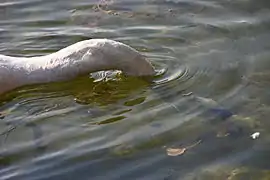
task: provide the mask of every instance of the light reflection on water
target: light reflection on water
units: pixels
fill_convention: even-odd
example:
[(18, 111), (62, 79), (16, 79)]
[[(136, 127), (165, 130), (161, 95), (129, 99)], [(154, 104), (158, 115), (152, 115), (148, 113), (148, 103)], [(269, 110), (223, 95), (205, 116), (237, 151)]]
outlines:
[[(126, 77), (116, 72), (97, 73), (66, 82), (37, 85), (25, 87), (1, 96), (1, 117), (0, 173), (1, 179), (160, 179), (258, 179), (269, 178), (269, 124), (268, 120), (269, 110), (269, 46), (269, 2), (265, 0), (228, 1), (136, 0), (105, 0), (101, 1), (83, 0), (74, 1), (68, 0), (41, 1), (37, 0), (9, 1), (0, 2), (0, 48), (1, 54), (17, 56), (32, 56), (48, 54), (78, 41), (91, 38), (109, 38), (126, 43), (137, 49), (149, 58), (157, 69), (158, 74), (151, 83), (139, 78)], [(166, 148), (186, 149), (177, 156), (167, 156)], [(257, 139), (253, 139), (251, 135), (257, 132), (261, 133)]]

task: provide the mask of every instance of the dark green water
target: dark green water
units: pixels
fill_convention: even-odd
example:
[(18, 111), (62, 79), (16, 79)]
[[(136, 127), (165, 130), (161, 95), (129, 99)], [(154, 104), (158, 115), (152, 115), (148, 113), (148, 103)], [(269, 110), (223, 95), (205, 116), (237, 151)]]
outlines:
[[(264, 0), (109, 0), (1, 0), (0, 5), (0, 54), (16, 56), (32, 56), (49, 54), (78, 41), (93, 38), (108, 38), (123, 42), (135, 48), (148, 57), (158, 70), (164, 71), (150, 83), (138, 78), (124, 77), (120, 75), (109, 76), (104, 79), (104, 74), (95, 74), (65, 82), (24, 87), (0, 96), (0, 110), (2, 114), (0, 121), (0, 180), (60, 180), (73, 179), (118, 180), (139, 179), (162, 180), (166, 179), (201, 180), (258, 180), (270, 179), (270, 95), (269, 91), (270, 83), (270, 1)], [(168, 148), (181, 148), (179, 156), (169, 156), (167, 152)], [(260, 134), (255, 138), (251, 138), (254, 133)]]

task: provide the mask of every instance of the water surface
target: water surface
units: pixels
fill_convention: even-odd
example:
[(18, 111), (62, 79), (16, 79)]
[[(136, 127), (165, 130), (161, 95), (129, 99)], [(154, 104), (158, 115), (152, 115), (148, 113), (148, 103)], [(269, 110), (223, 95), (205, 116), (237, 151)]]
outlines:
[(270, 149), (269, 114), (270, 96), (269, 92), (270, 68), (270, 3), (266, 0), (237, 0), (231, 1), (217, 0), (77, 0), (2, 0), (0, 4), (0, 54), (29, 57), (49, 54), (81, 40), (93, 38), (108, 38), (123, 42), (135, 48), (148, 57), (160, 73), (151, 83), (139, 78), (124, 77), (120, 74), (97, 73), (65, 82), (35, 85), (17, 89), (1, 96), (0, 109), (2, 113), (0, 123), (0, 179), (6, 180), (15, 179), (25, 180), (94, 179), (100, 180), (141, 179), (182, 179), (186, 180), (211, 179), (270, 179), (269, 153)]

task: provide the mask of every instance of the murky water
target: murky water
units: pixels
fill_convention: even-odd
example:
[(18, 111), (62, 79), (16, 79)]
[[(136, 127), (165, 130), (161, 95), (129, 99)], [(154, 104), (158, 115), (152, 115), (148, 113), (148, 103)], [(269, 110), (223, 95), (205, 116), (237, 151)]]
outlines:
[(92, 38), (109, 38), (123, 42), (137, 49), (148, 57), (160, 73), (151, 83), (138, 78), (124, 77), (120, 74), (116, 75), (94, 74), (66, 82), (37, 85), (24, 87), (1, 96), (1, 109), (2, 114), (0, 122), (1, 137), (0, 152), (0, 179), (6, 180), (11, 179), (29, 180), (46, 179), (54, 180), (65, 179), (95, 179), (99, 180), (134, 179), (181, 179), (188, 180), (231, 179), (270, 179), (270, 125), (269, 121), (270, 111), (270, 96), (269, 92), (270, 78), (270, 0), (236, 0), (232, 1), (218, 0), (95, 0), (2, 0), (0, 4), (0, 53), (15, 56), (32, 56), (48, 54), (81, 40)]

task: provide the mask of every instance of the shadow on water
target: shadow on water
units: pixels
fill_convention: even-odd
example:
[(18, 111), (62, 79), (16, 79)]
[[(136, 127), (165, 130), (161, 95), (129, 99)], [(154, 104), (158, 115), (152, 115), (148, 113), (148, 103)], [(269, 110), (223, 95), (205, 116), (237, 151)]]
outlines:
[(270, 47), (269, 38), (269, 2), (264, 0), (254, 1), (207, 1), (159, 0), (144, 1), (140, 0), (106, 0), (96, 1), (49, 0), (45, 1), (33, 0), (13, 1), (0, 2), (1, 15), (0, 20), (0, 54), (19, 56), (32, 56), (49, 54), (78, 41), (93, 38), (109, 38), (129, 44), (148, 57), (157, 69), (158, 75), (150, 82), (141, 78), (127, 77), (116, 71), (100, 72), (65, 82), (35, 85), (20, 88), (0, 96), (0, 179), (23, 179), (27, 180), (46, 179), (113, 179), (182, 179), (186, 180), (225, 179), (235, 180), (250, 179), (270, 179), (269, 148), (269, 90)]

